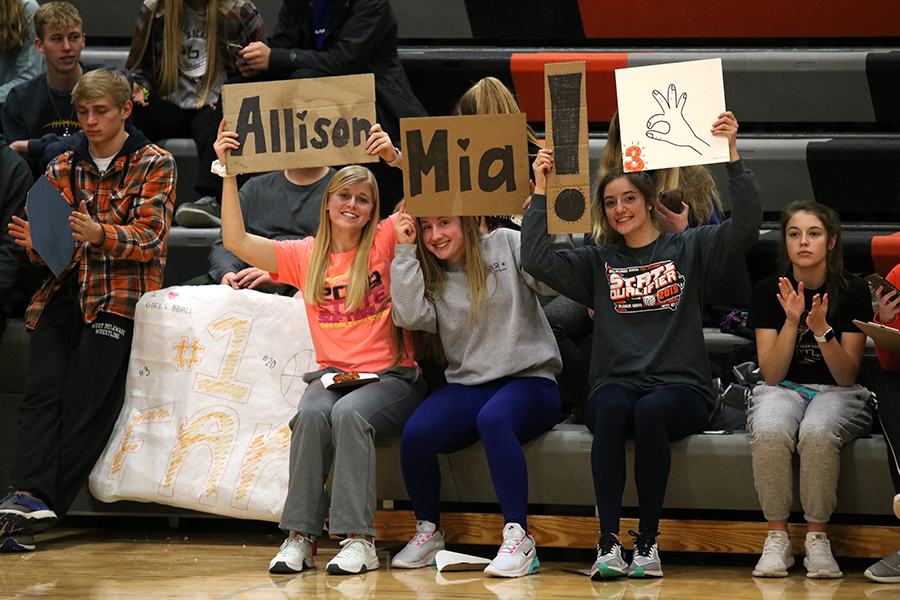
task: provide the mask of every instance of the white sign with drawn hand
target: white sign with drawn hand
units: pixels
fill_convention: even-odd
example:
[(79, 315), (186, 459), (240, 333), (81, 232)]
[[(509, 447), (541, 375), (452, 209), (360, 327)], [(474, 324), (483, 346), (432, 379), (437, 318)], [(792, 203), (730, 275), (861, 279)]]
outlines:
[(161, 503), (225, 516), (279, 521), (287, 490), (290, 431), (288, 424), (306, 387), (301, 376), (317, 368), (303, 300), (217, 285), (173, 287), (145, 294), (139, 301), (123, 409), (104, 452), (90, 476), (91, 493), (101, 501), (132, 500)]
[(725, 110), (724, 88), (721, 59), (703, 60), (620, 69), (615, 71), (623, 160), (623, 168), (627, 171), (653, 170), (673, 167), (727, 162), (729, 158), (728, 142), (725, 137), (711, 135), (712, 125)]

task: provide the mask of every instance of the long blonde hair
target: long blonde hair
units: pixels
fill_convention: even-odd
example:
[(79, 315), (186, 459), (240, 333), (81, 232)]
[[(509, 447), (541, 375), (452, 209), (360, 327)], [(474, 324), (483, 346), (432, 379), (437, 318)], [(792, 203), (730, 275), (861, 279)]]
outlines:
[[(153, 21), (157, 16), (164, 15), (163, 52), (162, 59), (156, 67), (156, 77), (159, 95), (165, 97), (173, 93), (178, 87), (179, 62), (183, 35), (182, 30), (184, 18), (184, 0), (156, 0), (152, 8), (150, 17), (146, 25), (134, 39), (126, 64), (126, 69), (133, 71), (139, 67), (148, 46)], [(225, 50), (224, 20), (220, 16), (226, 12), (225, 3), (221, 0), (206, 0), (207, 64), (200, 85), (201, 92), (198, 96), (198, 107), (202, 106), (219, 83), (224, 72)]]
[[(344, 187), (359, 182), (369, 185), (372, 193), (372, 207), (370, 220), (363, 228), (357, 250), (352, 262), (348, 277), (344, 307), (345, 313), (351, 313), (361, 308), (370, 285), (368, 263), (378, 226), (379, 206), (379, 193), (376, 179), (369, 169), (355, 164), (343, 168), (336, 173), (325, 190), (320, 210), (320, 223), (307, 271), (305, 287), (303, 292), (304, 300), (310, 304), (325, 302), (325, 290), (332, 238), (332, 226), (327, 207), (330, 195)], [(390, 318), (392, 334), (392, 360), (390, 367), (398, 365), (405, 357), (405, 342), (403, 330), (395, 326)], [(389, 294), (377, 308), (377, 312), (391, 301)]]
[(352, 262), (348, 278), (345, 311), (352, 312), (360, 308), (363, 303), (369, 285), (368, 276), (368, 261), (378, 225), (379, 205), (379, 196), (377, 182), (373, 174), (367, 168), (356, 165), (352, 165), (342, 169), (335, 174), (325, 191), (320, 210), (320, 224), (315, 240), (307, 273), (304, 297), (309, 304), (325, 302), (324, 292), (332, 239), (332, 226), (328, 211), (328, 202), (331, 195), (343, 187), (360, 182), (369, 185), (372, 192), (372, 209), (370, 221), (363, 227), (357, 252)]
[(0, 0), (0, 50), (12, 50), (20, 47), (27, 42), (26, 36), (28, 35), (30, 20), (25, 12), (22, 0)]
[[(469, 216), (460, 217), (465, 250), (464, 258), (469, 290), (470, 309), (469, 314), (470, 323), (474, 325), (481, 310), (487, 302), (487, 274), (489, 270), (484, 260), (481, 243), (481, 232), (476, 218)], [(425, 247), (420, 220), (416, 219), (416, 231), (417, 257), (422, 268), (425, 285), (425, 297), (436, 298), (443, 294), (447, 277), (446, 270), (446, 262), (438, 258)]]
[[(460, 98), (454, 112), (458, 115), (518, 114), (522, 112), (519, 107), (512, 93), (499, 79), (492, 77), (486, 77), (473, 84)], [(526, 135), (528, 143), (539, 146), (539, 141), (531, 126), (526, 124)]]

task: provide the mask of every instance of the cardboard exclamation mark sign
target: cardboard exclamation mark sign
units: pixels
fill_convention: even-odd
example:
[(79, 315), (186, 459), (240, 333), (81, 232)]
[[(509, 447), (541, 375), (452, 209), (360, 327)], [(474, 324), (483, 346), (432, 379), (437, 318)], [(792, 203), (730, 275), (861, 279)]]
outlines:
[(550, 233), (586, 233), (591, 230), (590, 217), (590, 185), (585, 62), (551, 63), (545, 65), (545, 105), (546, 137), (547, 147), (554, 150), (555, 169), (548, 178), (547, 188), (548, 208), (548, 229)]

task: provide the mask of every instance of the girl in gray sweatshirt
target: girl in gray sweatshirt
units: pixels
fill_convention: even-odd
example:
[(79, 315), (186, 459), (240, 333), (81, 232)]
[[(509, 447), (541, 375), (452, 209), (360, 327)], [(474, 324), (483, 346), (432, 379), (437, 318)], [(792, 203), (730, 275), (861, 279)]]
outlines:
[(441, 481), (437, 454), (457, 451), (482, 439), (497, 497), (505, 518), (503, 544), (485, 572), (493, 576), (516, 577), (539, 571), (533, 538), (527, 534), (527, 469), (522, 445), (555, 426), (561, 404), (555, 378), (562, 366), (555, 340), (535, 294), (553, 292), (522, 270), (519, 232), (502, 228), (482, 236), (473, 217), (412, 217), (403, 211), (394, 226), (399, 241), (391, 268), (394, 322), (400, 327), (436, 334), (448, 363), (445, 373), (449, 385), (430, 395), (416, 410), (404, 429), (401, 446), (401, 464), (405, 481), (417, 518), (417, 536), (391, 561), (394, 568), (415, 568), (430, 565), (443, 544), (439, 505)]

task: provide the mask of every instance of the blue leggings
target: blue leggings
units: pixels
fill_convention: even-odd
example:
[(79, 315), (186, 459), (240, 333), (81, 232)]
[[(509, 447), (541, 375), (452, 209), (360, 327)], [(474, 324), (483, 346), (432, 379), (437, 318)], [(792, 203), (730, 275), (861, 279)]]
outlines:
[(591, 465), (601, 529), (601, 533), (619, 533), (619, 521), (626, 477), (625, 439), (635, 437), (635, 457), (634, 474), (639, 502), (639, 534), (657, 534), (671, 462), (669, 442), (704, 430), (709, 418), (709, 404), (699, 392), (683, 385), (664, 386), (645, 393), (617, 384), (607, 384), (597, 389), (591, 396), (585, 410), (585, 422), (594, 435), (591, 452)]
[(506, 523), (517, 523), (527, 531), (527, 467), (522, 446), (556, 425), (560, 408), (560, 398), (557, 384), (552, 380), (540, 377), (506, 378), (476, 386), (450, 384), (426, 398), (415, 411), (404, 428), (401, 445), (401, 463), (404, 480), (418, 520), (426, 520), (438, 525), (440, 521), (440, 502), (441, 474), (437, 454), (456, 452), (482, 439), (497, 497)]

